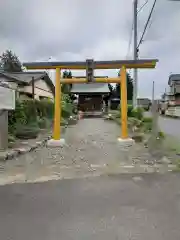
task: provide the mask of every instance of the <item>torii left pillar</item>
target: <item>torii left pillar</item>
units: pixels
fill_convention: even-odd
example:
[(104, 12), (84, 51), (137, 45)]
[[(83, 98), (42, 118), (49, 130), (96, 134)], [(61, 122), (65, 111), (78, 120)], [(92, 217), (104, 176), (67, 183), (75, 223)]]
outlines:
[(120, 71), (120, 81), (121, 85), (120, 92), (121, 100), (120, 102), (121, 106), (120, 110), (121, 122), (121, 137), (118, 138), (118, 142), (120, 142), (122, 146), (128, 146), (133, 144), (134, 142), (134, 140), (133, 139), (128, 137), (128, 127), (127, 120), (128, 122), (127, 111), (127, 78), (126, 67), (124, 66), (123, 65)]
[(60, 80), (61, 74), (61, 70), (60, 68), (56, 68), (56, 72), (55, 89), (55, 101), (54, 118), (54, 123), (53, 138), (48, 141), (47, 146), (54, 147), (59, 147), (64, 145), (65, 143), (65, 139), (63, 138), (61, 138), (61, 124), (60, 126), (61, 120), (61, 95), (62, 97), (61, 86)]

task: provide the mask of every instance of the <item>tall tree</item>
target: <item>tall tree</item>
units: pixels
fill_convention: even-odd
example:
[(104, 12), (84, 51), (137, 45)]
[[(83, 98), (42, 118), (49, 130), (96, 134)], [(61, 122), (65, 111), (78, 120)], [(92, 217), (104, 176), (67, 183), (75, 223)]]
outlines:
[[(70, 94), (70, 89), (71, 91), (72, 84), (62, 84), (62, 91), (63, 93), (67, 93)], [(66, 71), (66, 69), (63, 73), (63, 78), (72, 78), (72, 72), (70, 71)]]
[(109, 83), (108, 82), (108, 87), (110, 91), (110, 94), (114, 93), (113, 92), (113, 86)]
[[(127, 100), (132, 100), (133, 98), (133, 80), (130, 74), (128, 72), (127, 75)], [(119, 83), (117, 83), (115, 88), (114, 95), (119, 98), (120, 98), (120, 87), (121, 87)], [(118, 76), (120, 76), (120, 72), (119, 71)]]
[(19, 59), (16, 55), (15, 53), (14, 53), (10, 50), (6, 50), (0, 57), (1, 66), (4, 71), (11, 72), (22, 72), (22, 65)]

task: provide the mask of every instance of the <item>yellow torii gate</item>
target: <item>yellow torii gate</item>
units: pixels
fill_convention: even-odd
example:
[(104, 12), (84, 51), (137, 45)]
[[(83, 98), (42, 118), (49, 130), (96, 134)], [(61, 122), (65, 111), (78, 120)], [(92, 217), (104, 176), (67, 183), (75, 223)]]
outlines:
[[(100, 83), (121, 83), (121, 88), (120, 92), (121, 98), (121, 124), (122, 128), (121, 135), (121, 140), (128, 140), (127, 115), (127, 96), (126, 73), (126, 69), (139, 68), (143, 69), (150, 68), (155, 68), (156, 64), (159, 61), (156, 59), (142, 59), (140, 60), (125, 60), (103, 61), (93, 61), (93, 69), (121, 69), (120, 77), (114, 78), (95, 78), (93, 82)], [(23, 66), (30, 70), (41, 69), (56, 69), (55, 94), (55, 107), (54, 120), (53, 139), (51, 140), (52, 146), (58, 146), (64, 143), (61, 138), (61, 128), (60, 124), (61, 120), (61, 83), (88, 83), (88, 80), (85, 78), (77, 78), (65, 79), (61, 78), (61, 70), (69, 69), (74, 70), (87, 70), (87, 61), (82, 62), (29, 62), (23, 63)]]

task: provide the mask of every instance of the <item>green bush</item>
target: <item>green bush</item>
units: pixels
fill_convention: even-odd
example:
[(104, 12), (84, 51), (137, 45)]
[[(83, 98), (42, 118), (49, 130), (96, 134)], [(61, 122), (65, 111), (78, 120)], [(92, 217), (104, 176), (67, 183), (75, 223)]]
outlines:
[(26, 100), (22, 102), (23, 106), (23, 110), (25, 114), (26, 118), (26, 123), (28, 124), (34, 122), (38, 121), (37, 120), (38, 113), (36, 105), (36, 101), (34, 100)]
[[(30, 99), (31, 100), (16, 101), (16, 107), (14, 111), (9, 111), (8, 116), (9, 133), (14, 134), (16, 129), (17, 129), (19, 124), (23, 126), (29, 126), (33, 124), (34, 123), (36, 123), (36, 127), (45, 128), (49, 126), (54, 116), (54, 104), (55, 103), (50, 100), (41, 100), (41, 101)], [(63, 93), (62, 98), (62, 118), (67, 119), (72, 115), (73, 115), (73, 105), (69, 95)]]
[(44, 118), (51, 119), (53, 118), (54, 104), (53, 102), (45, 100), (40, 101), (34, 100), (29, 100), (21, 101), (17, 100), (16, 103), (16, 107), (14, 111), (9, 111), (8, 116), (8, 118), (9, 132), (13, 134), (16, 128), (16, 125), (20, 124), (21, 125), (30, 125), (34, 123), (36, 123), (38, 126), (38, 121), (39, 119), (43, 119), (44, 122)]
[(128, 125), (129, 129), (133, 132), (139, 132), (142, 127), (142, 121), (136, 118), (131, 117), (129, 118), (128, 119)]
[(160, 131), (158, 132), (158, 136), (160, 139), (164, 139), (165, 137), (165, 136), (164, 132)]
[[(128, 105), (127, 108), (127, 115), (128, 117), (132, 117), (133, 116), (132, 112), (133, 110), (133, 106), (132, 105)], [(117, 111), (119, 115), (120, 118), (121, 116), (121, 110), (120, 112), (121, 108), (121, 106), (119, 103), (118, 107), (118, 111)]]
[(133, 110), (133, 106), (132, 105), (128, 105), (127, 115), (128, 117), (132, 117), (133, 115), (132, 114)]
[(11, 111), (8, 111), (8, 124), (9, 132), (13, 134), (15, 129), (16, 124), (18, 123), (23, 125), (27, 124), (27, 118), (26, 114), (24, 110), (24, 106), (22, 102), (20, 101), (16, 101), (16, 109)]
[(153, 120), (152, 117), (143, 117), (142, 124), (143, 122), (143, 127), (144, 131), (151, 131), (152, 129), (153, 124)]
[(44, 118), (53, 119), (54, 113), (54, 103), (50, 100), (44, 100), (38, 101), (36, 100), (35, 102), (38, 114), (38, 115), (40, 118)]
[(50, 122), (47, 118), (43, 117), (44, 118), (39, 118), (38, 121), (38, 125), (40, 128), (41, 129), (49, 128), (50, 126)]
[(143, 128), (145, 132), (148, 131), (148, 132), (152, 131), (152, 122), (145, 122), (143, 126)]
[(138, 107), (132, 110), (132, 117), (136, 118), (140, 120), (144, 119), (143, 118), (143, 114), (144, 112), (143, 108)]
[(136, 118), (132, 117), (130, 117), (129, 119), (128, 117), (128, 122), (131, 126), (135, 126), (138, 127), (142, 126), (142, 121)]
[(152, 123), (153, 121), (152, 117), (143, 117), (142, 121), (145, 123)]
[(15, 136), (20, 139), (33, 139), (37, 137), (39, 133), (39, 128), (27, 125), (24, 126), (20, 125), (22, 126), (17, 126), (16, 130), (15, 131)]

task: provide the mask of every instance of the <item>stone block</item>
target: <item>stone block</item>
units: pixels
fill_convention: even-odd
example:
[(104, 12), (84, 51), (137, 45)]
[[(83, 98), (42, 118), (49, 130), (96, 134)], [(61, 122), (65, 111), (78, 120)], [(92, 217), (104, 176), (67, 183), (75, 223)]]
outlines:
[(53, 140), (55, 139), (51, 139), (47, 141), (47, 147), (63, 147), (65, 144), (65, 139)]

